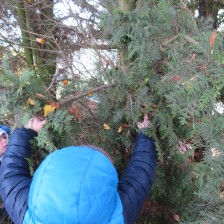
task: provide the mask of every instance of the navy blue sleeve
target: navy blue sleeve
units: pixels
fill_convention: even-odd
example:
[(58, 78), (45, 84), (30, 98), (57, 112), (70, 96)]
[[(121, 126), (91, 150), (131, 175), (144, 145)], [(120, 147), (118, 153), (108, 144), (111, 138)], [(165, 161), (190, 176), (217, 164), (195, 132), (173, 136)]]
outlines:
[(27, 160), (31, 155), (31, 145), (30, 140), (38, 134), (31, 129), (19, 128), (13, 132), (11, 136), (5, 153), (4, 153), (0, 170), (0, 193), (5, 207), (9, 215), (15, 224), (22, 224), (25, 213), (27, 209), (28, 200), (28, 196), (31, 183), (31, 177), (29, 169), (29, 165)]
[(123, 207), (123, 211), (124, 219), (126, 224), (134, 224), (142, 208), (150, 190), (154, 177), (156, 165), (156, 155), (155, 146), (152, 139), (148, 137), (142, 133), (137, 135), (134, 146), (132, 154), (124, 173), (119, 181), (118, 186), (118, 190), (119, 194)]

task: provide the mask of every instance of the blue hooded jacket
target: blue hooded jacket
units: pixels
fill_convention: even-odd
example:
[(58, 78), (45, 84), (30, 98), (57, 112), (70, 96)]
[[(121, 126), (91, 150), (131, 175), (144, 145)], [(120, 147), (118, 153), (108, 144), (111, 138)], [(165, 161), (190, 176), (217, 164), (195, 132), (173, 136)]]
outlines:
[(14, 131), (11, 137), (6, 151), (3, 157), (3, 161), (0, 170), (0, 192), (6, 209), (15, 224), (74, 224), (78, 223), (87, 224), (133, 224), (138, 216), (150, 189), (155, 172), (156, 160), (155, 148), (151, 139), (140, 133), (136, 140), (132, 155), (127, 167), (119, 181), (116, 170), (110, 160), (101, 152), (89, 146), (73, 146), (64, 148), (56, 151), (47, 156), (38, 168), (34, 175), (32, 181), (29, 171), (29, 167), (27, 159), (31, 154), (31, 149), (30, 140), (38, 134), (29, 129), (22, 128)]

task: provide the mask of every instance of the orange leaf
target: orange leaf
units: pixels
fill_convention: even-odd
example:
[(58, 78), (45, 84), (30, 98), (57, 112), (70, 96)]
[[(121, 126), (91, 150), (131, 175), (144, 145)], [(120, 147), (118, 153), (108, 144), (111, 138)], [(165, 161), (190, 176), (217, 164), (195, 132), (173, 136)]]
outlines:
[(109, 125), (107, 124), (103, 124), (104, 129), (107, 130), (111, 129)]
[(44, 96), (44, 95), (37, 93), (36, 92), (36, 97), (40, 99), (45, 97)]
[(82, 116), (82, 114), (79, 108), (75, 105), (74, 105), (69, 109), (69, 113), (73, 115), (76, 119), (80, 120)]
[(179, 75), (176, 75), (170, 80), (174, 82), (181, 80), (182, 79)]
[(35, 105), (35, 100), (31, 98), (28, 98), (28, 101), (30, 105)]
[(64, 86), (68, 85), (68, 80), (63, 80), (63, 84)]
[(212, 47), (214, 45), (216, 36), (217, 36), (217, 32), (218, 31), (214, 30), (210, 37), (210, 47)]
[(51, 105), (45, 105), (44, 108), (44, 117), (45, 117), (50, 113), (52, 112), (57, 108)]
[(44, 44), (46, 41), (46, 39), (44, 38), (36, 38), (36, 41), (41, 44)]

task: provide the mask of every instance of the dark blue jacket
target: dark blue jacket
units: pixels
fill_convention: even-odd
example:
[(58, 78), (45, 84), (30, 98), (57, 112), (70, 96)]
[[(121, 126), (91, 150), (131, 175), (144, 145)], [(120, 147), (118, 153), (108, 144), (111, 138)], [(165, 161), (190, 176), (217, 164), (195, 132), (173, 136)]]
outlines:
[[(32, 181), (27, 160), (31, 155), (31, 149), (30, 140), (38, 134), (30, 129), (21, 128), (14, 131), (11, 137), (6, 151), (3, 157), (2, 165), (0, 169), (0, 192), (7, 211), (15, 224), (29, 223), (41, 223), (45, 224), (50, 223), (85, 223), (89, 224), (91, 219), (91, 224), (95, 223), (99, 224), (108, 223), (114, 224), (118, 223), (133, 224), (138, 216), (151, 187), (154, 176), (156, 164), (156, 156), (155, 147), (152, 140), (143, 134), (139, 134), (136, 139), (132, 155), (127, 167), (120, 180), (118, 180), (116, 171), (108, 158), (100, 152), (88, 147), (68, 147), (51, 153), (41, 164), (35, 173)], [(53, 217), (58, 222), (53, 221)], [(77, 215), (72, 216), (73, 213)]]
[(152, 140), (142, 133), (137, 135), (134, 146), (132, 154), (127, 167), (125, 171), (118, 184), (118, 190), (123, 206), (123, 213), (126, 224), (132, 224), (134, 223), (142, 208), (150, 190), (154, 177), (156, 165), (156, 155), (155, 146)]
[(6, 209), (9, 215), (12, 219), (15, 224), (19, 224), (23, 223), (24, 215), (27, 209), (28, 201), (28, 195), (32, 179), (30, 174), (28, 161), (27, 160), (31, 155), (31, 147), (30, 140), (36, 136), (37, 136), (37, 132), (23, 128), (21, 129), (16, 129), (12, 134), (9, 141), (6, 151), (3, 156), (2, 163), (0, 169), (0, 193)]

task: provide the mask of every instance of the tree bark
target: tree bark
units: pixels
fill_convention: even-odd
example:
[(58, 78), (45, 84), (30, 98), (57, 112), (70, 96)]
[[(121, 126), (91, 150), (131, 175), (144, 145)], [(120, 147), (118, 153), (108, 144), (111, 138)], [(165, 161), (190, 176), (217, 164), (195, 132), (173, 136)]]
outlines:
[(213, 28), (216, 29), (217, 29), (220, 24), (218, 24), (218, 14), (219, 10), (223, 7), (223, 5), (222, 1), (204, 0), (199, 0), (198, 5), (198, 9), (199, 17), (203, 17), (206, 18), (211, 17), (213, 20)]
[(24, 6), (24, 2), (22, 0), (20, 1), (16, 1), (17, 11), (18, 16), (18, 20), (22, 36), (22, 44), (24, 48), (25, 61), (27, 62), (28, 66), (33, 66), (33, 58), (30, 41), (29, 33), (27, 31), (26, 19), (26, 15)]
[[(118, 49), (118, 56), (119, 54), (118, 62), (118, 66), (119, 68), (125, 76), (128, 72), (128, 67), (130, 63), (129, 59), (128, 58), (128, 46), (129, 42), (127, 38), (127, 41), (123, 43), (123, 49)], [(137, 0), (118, 0), (118, 6), (120, 7), (121, 11), (125, 13), (126, 12), (134, 10), (136, 8), (136, 4)]]
[(41, 12), (42, 29), (45, 35), (51, 37), (46, 41), (48, 41), (48, 45), (43, 46), (48, 50), (46, 52), (45, 50), (44, 61), (41, 63), (45, 64), (46, 71), (51, 81), (52, 76), (55, 74), (56, 70), (56, 56), (57, 58), (56, 52), (56, 48), (54, 36), (54, 30), (53, 30), (56, 24), (56, 22), (54, 18), (54, 10), (53, 12), (54, 6), (54, 0), (45, 0), (42, 5)]
[[(42, 81), (47, 85), (51, 80), (56, 71), (56, 65), (57, 49), (55, 45), (54, 33), (53, 29), (57, 24), (55, 23), (54, 16), (53, 5), (54, 7), (54, 0), (50, 0), (40, 1), (39, 4), (29, 4), (24, 0), (20, 0), (16, 2), (16, 3), (20, 29), (21, 30), (24, 49), (25, 59), (28, 65), (28, 66), (32, 66), (35, 70), (41, 77)], [(42, 38), (46, 41), (43, 44), (37, 43), (36, 38)]]

